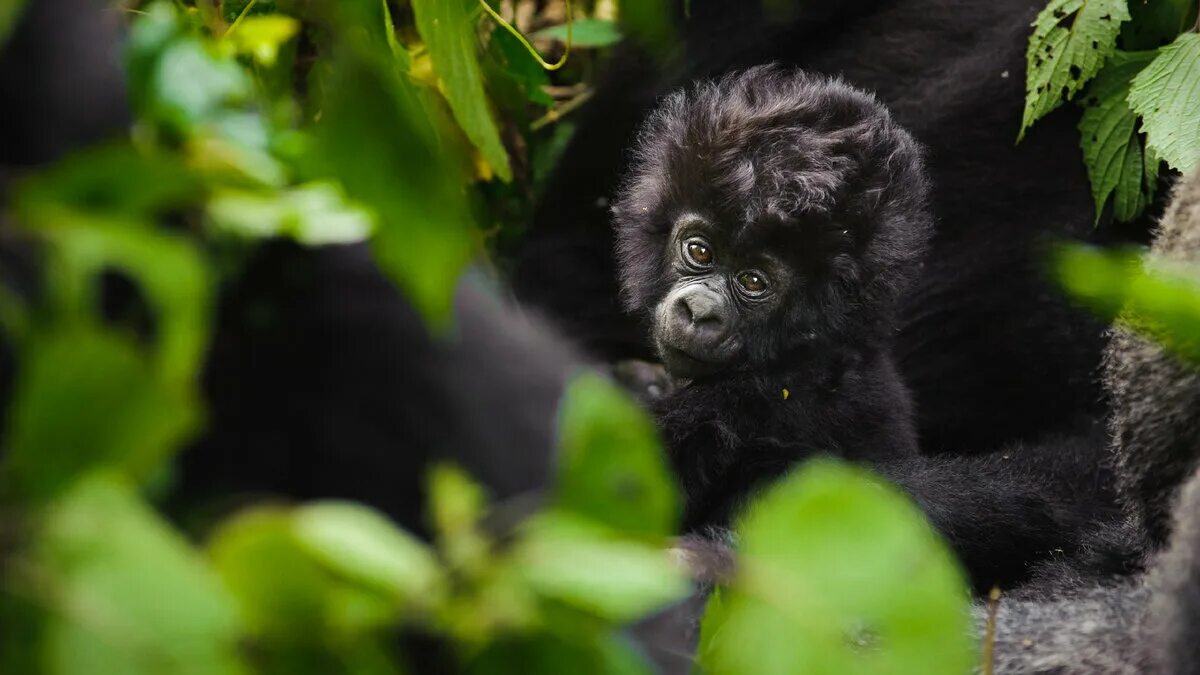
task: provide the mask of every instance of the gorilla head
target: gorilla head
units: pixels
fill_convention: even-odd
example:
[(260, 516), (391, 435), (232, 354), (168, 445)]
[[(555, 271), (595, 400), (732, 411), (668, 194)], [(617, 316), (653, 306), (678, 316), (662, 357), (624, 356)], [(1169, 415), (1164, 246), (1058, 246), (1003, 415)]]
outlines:
[(675, 376), (697, 377), (731, 369), (748, 370), (785, 357), (803, 345), (819, 342), (871, 346), (890, 333), (894, 300), (911, 275), (931, 229), (926, 206), (927, 185), (917, 144), (873, 97), (835, 80), (764, 65), (670, 95), (643, 126), (630, 175), (619, 193), (614, 209), (625, 306), (651, 321), (653, 342), (668, 370)]

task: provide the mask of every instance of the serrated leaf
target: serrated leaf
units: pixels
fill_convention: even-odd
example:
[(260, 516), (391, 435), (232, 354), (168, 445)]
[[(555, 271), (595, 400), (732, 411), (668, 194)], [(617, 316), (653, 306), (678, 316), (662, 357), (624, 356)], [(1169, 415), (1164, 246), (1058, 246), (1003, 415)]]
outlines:
[(522, 537), (513, 554), (518, 569), (528, 585), (542, 595), (556, 599), (617, 623), (632, 621), (685, 596), (689, 590), (689, 584), (664, 548), (620, 538), (608, 529), (568, 513), (542, 513), (522, 527)]
[(83, 480), (48, 508), (39, 536), (34, 559), (45, 584), (50, 583), (55, 609), (49, 620), (43, 643), (46, 672), (62, 675), (155, 675), (166, 671), (183, 675), (228, 675), (243, 672), (237, 656), (240, 622), (233, 599), (190, 546), (138, 498), (131, 487), (114, 477), (98, 474)]
[(1161, 50), (1159, 54), (1133, 81), (1128, 98), (1129, 106), (1143, 118), (1143, 129), (1146, 133), (1148, 146), (1174, 169), (1186, 173), (1200, 161), (1200, 33), (1186, 33)]
[(1108, 197), (1114, 193), (1114, 217), (1119, 221), (1129, 221), (1141, 214), (1152, 198), (1157, 182), (1158, 165), (1145, 155), (1141, 139), (1137, 131), (1137, 117), (1126, 101), (1132, 79), (1154, 58), (1155, 52), (1126, 53), (1118, 51), (1090, 84), (1082, 101), (1084, 111), (1079, 123), (1081, 146), (1092, 189), (1095, 206), (1095, 217), (1098, 221)]
[(678, 514), (677, 494), (655, 427), (644, 411), (609, 382), (591, 372), (579, 376), (568, 385), (560, 409), (560, 450), (555, 502), (560, 507), (609, 526), (621, 532), (650, 539), (665, 537), (674, 531)]
[(898, 491), (861, 470), (822, 460), (811, 462), (781, 481), (753, 506), (738, 525), (738, 567), (732, 583), (712, 599), (703, 621), (699, 658), (706, 671), (729, 675), (794, 672), (836, 675), (844, 673), (872, 674), (955, 675), (969, 672), (977, 657), (970, 637), (969, 596), (964, 579), (951, 554), (910, 501)]
[(500, 139), (499, 131), (491, 114), (476, 51), (476, 34), (474, 18), (467, 10), (468, 0), (413, 0), (412, 4), (417, 28), (429, 51), (433, 68), (443, 85), (445, 94), (456, 119), (467, 136), (499, 177), (506, 182), (512, 178), (508, 155)]
[[(586, 48), (597, 48), (611, 46), (619, 42), (623, 37), (616, 23), (612, 21), (597, 19), (580, 19), (571, 23), (571, 47)], [(530, 39), (551, 39), (566, 43), (568, 34), (567, 23), (542, 29), (530, 35)]]
[(1125, 0), (1051, 0), (1035, 19), (1027, 50), (1026, 101), (1019, 141), (1034, 122), (1072, 98), (1099, 71), (1105, 60), (1112, 53), (1122, 23), (1130, 18)]
[(425, 602), (435, 591), (440, 579), (440, 571), (433, 553), (422, 543), (379, 514), (361, 505), (345, 502), (325, 502), (304, 506), (293, 515), (295, 532), (300, 544), (328, 567), (348, 577), (387, 591), (398, 600)]

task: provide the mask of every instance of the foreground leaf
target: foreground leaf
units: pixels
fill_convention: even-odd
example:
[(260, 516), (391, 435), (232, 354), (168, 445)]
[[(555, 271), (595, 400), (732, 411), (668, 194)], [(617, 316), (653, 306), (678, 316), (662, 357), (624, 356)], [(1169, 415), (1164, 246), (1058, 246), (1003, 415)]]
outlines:
[(732, 584), (711, 599), (702, 627), (700, 662), (710, 672), (732, 675), (769, 673), (959, 675), (970, 672), (976, 654), (969, 636), (969, 595), (961, 573), (949, 551), (905, 496), (860, 470), (826, 461), (813, 461), (781, 482), (756, 503), (737, 527), (739, 546), (738, 570)]
[(280, 192), (257, 192), (241, 190), (218, 191), (208, 203), (209, 216), (217, 228), (252, 238), (290, 237), (303, 244), (314, 246), (355, 243), (366, 239), (373, 230), (372, 214), (358, 206), (348, 203), (336, 185), (324, 182), (308, 184)]
[(1152, 152), (1148, 158), (1137, 130), (1137, 117), (1126, 101), (1131, 81), (1154, 57), (1154, 52), (1129, 53), (1115, 52), (1110, 62), (1089, 86), (1084, 99), (1085, 108), (1079, 124), (1084, 161), (1089, 175), (1095, 206), (1095, 219), (1099, 220), (1105, 204), (1114, 192), (1113, 213), (1115, 219), (1123, 222), (1132, 220), (1142, 213), (1152, 200), (1157, 184), (1159, 163)]
[(654, 425), (645, 413), (613, 385), (593, 373), (578, 376), (568, 387), (561, 405), (559, 467), (555, 493), (557, 506), (607, 525), (620, 532), (653, 540), (673, 533), (678, 515), (677, 494)]
[(104, 467), (137, 479), (148, 479), (200, 422), (197, 403), (172, 387), (165, 386), (148, 362), (128, 339), (95, 329), (80, 329), (33, 336), (22, 356), (0, 474), (4, 488), (29, 497), (49, 497), (63, 490), (86, 471)]
[(1161, 50), (1159, 55), (1134, 79), (1128, 98), (1130, 107), (1142, 117), (1148, 145), (1174, 169), (1186, 173), (1200, 161), (1200, 33), (1186, 33)]
[(183, 675), (226, 675), (243, 672), (236, 655), (240, 626), (233, 599), (184, 540), (137, 498), (127, 483), (98, 474), (80, 483), (48, 509), (37, 547), (36, 563), (56, 603), (44, 637), (46, 672), (58, 675), (156, 675), (167, 672)]
[(690, 586), (664, 548), (620, 538), (606, 529), (571, 514), (545, 513), (523, 527), (523, 537), (514, 554), (518, 568), (528, 584), (542, 595), (554, 598), (617, 623), (633, 621), (686, 595)]
[(490, 111), (476, 52), (476, 33), (474, 21), (466, 8), (475, 4), (475, 0), (413, 0), (412, 4), (418, 31), (428, 47), (434, 70), (440, 79), (447, 99), (456, 119), (468, 137), (501, 179), (507, 182), (512, 178), (509, 159)]
[(324, 502), (306, 506), (296, 512), (294, 527), (299, 542), (319, 560), (334, 570), (348, 577), (387, 591), (398, 600), (426, 602), (440, 581), (440, 571), (434, 555), (424, 544), (376, 512), (355, 503)]
[(1125, 0), (1051, 0), (1035, 20), (1027, 51), (1026, 103), (1018, 141), (1034, 122), (1072, 98), (1100, 69), (1107, 57), (1113, 52), (1121, 24), (1130, 18)]

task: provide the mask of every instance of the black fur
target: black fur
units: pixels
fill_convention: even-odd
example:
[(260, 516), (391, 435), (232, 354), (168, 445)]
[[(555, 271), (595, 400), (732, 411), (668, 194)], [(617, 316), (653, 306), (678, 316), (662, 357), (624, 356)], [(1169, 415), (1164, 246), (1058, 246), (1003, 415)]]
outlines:
[(662, 95), (693, 80), (771, 61), (838, 76), (850, 84), (873, 92), (927, 150), (927, 167), (937, 188), (931, 205), (938, 224), (919, 279), (901, 303), (895, 350), (901, 375), (914, 394), (921, 446), (928, 451), (987, 452), (1020, 441), (1034, 442), (1074, 424), (1079, 414), (1102, 415), (1103, 399), (1097, 376), (1104, 324), (1071, 305), (1044, 276), (1038, 244), (1046, 234), (1094, 238), (1115, 232), (1110, 225), (1095, 229), (1088, 185), (1079, 154), (1075, 112), (1068, 106), (1039, 122), (1020, 145), (1014, 144), (1024, 102), (1024, 53), (1032, 19), (1045, 3), (1041, 0), (908, 0), (829, 3), (801, 0), (794, 19), (772, 24), (755, 1), (691, 0), (689, 18), (683, 21), (684, 57), (659, 65), (631, 50), (616, 56), (611, 74), (576, 120), (580, 127), (546, 189), (529, 234), (516, 254), (513, 281), (520, 298), (541, 308), (595, 354), (612, 358), (648, 358), (643, 329), (617, 306), (618, 281), (610, 254), (614, 241), (605, 206), (627, 166), (638, 127)]
[(700, 214), (731, 241), (742, 241), (784, 260), (796, 277), (769, 312), (740, 309), (734, 331), (743, 349), (738, 364), (716, 375), (697, 379), (654, 405), (686, 496), (685, 527), (723, 523), (738, 502), (763, 480), (776, 477), (798, 460), (823, 452), (861, 461), (916, 454), (916, 440), (908, 394), (898, 377), (891, 353), (896, 298), (912, 277), (930, 227), (920, 153), (914, 141), (871, 96), (833, 80), (778, 68), (758, 67), (670, 95), (645, 125), (636, 153), (637, 160), (614, 208), (623, 292), (627, 306), (651, 324), (657, 307), (674, 287), (689, 280), (667, 263), (672, 226), (681, 214)]

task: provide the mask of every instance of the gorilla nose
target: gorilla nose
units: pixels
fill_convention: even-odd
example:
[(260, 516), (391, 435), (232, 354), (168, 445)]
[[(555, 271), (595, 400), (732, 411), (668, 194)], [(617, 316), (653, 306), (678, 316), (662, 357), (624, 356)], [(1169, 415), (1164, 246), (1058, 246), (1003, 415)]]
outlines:
[(710, 339), (718, 337), (724, 332), (725, 320), (721, 298), (706, 288), (702, 287), (680, 295), (675, 304), (675, 318), (679, 328), (695, 337), (702, 337)]

